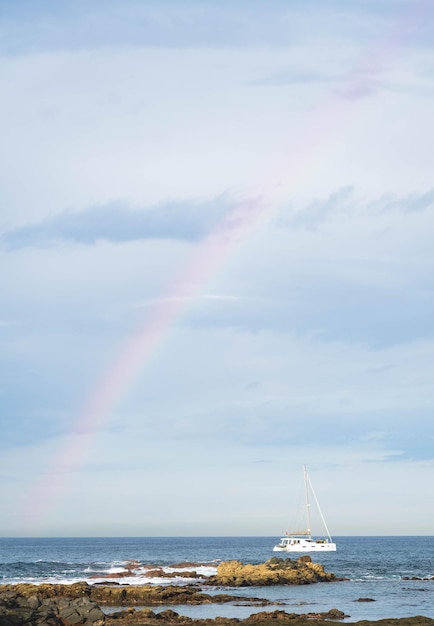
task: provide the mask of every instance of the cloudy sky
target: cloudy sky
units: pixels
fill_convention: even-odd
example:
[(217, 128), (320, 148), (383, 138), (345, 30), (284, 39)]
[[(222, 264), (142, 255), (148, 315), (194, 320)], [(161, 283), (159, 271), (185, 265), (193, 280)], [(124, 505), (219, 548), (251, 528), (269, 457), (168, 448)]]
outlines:
[(302, 482), (302, 465), (306, 463), (332, 534), (434, 534), (434, 502), (425, 488), (434, 481), (434, 184), (433, 180), (434, 4), (412, 0), (220, 0), (0, 0), (0, 190), (0, 490), (2, 505), (0, 535), (279, 535), (289, 528)]

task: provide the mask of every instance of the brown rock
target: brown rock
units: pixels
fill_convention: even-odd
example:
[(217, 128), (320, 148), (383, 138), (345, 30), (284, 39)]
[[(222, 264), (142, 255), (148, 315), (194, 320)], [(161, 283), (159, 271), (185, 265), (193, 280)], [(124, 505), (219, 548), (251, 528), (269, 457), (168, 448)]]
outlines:
[[(59, 584), (55, 585), (33, 585), (29, 584), (0, 586), (0, 600), (5, 602), (9, 596), (12, 598), (21, 597), (28, 608), (30, 600), (38, 605), (44, 600), (60, 597), (73, 599), (85, 597), (92, 601), (104, 606), (156, 606), (169, 604), (174, 605), (193, 605), (217, 603), (224, 603), (241, 601), (245, 602), (246, 598), (227, 594), (212, 595), (204, 593), (194, 586), (158, 586), (148, 585), (136, 586), (130, 585), (126, 586), (118, 585), (89, 585), (85, 582), (68, 585)], [(261, 599), (249, 598), (249, 602), (256, 605), (265, 602)]]
[(229, 561), (221, 563), (218, 567), (216, 576), (210, 577), (207, 584), (230, 586), (261, 586), (291, 584), (308, 584), (318, 582), (325, 582), (339, 580), (334, 574), (325, 572), (324, 567), (317, 563), (313, 563), (310, 557), (303, 556), (297, 560), (273, 558), (260, 565), (244, 564), (239, 561)]

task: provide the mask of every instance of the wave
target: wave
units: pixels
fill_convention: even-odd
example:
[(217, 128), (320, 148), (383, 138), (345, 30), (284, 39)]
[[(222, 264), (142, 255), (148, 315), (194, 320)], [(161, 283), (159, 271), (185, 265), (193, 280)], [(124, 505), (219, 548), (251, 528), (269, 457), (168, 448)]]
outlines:
[(198, 583), (215, 574), (217, 570), (217, 563), (189, 563), (165, 566), (142, 563), (138, 561), (118, 561), (80, 564), (74, 563), (37, 561), (33, 563), (16, 562), (7, 564), (3, 569), (1, 579), (2, 584), (30, 583), (35, 584), (49, 583), (56, 584), (71, 584), (82, 581), (92, 584), (102, 583), (106, 582), (133, 585), (178, 585)]

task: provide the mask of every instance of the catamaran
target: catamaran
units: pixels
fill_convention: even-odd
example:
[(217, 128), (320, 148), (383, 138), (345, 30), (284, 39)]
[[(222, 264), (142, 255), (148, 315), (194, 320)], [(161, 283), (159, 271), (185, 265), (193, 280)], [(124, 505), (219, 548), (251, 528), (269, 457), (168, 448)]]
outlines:
[[(280, 539), (280, 543), (274, 546), (273, 551), (290, 552), (314, 552), (336, 551), (336, 545), (332, 540), (318, 502), (305, 466), (303, 466), (304, 476), (305, 503), (306, 511), (306, 529), (299, 531), (288, 533)], [(324, 530), (324, 535), (320, 538), (312, 538), (311, 525), (310, 505), (311, 497), (312, 497), (316, 505)]]

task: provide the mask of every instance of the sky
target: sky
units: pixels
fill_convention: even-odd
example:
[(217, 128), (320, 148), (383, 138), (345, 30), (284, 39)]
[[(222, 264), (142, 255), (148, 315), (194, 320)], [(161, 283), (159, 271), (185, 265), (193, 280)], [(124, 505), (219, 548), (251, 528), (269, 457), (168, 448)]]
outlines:
[(416, 0), (220, 0), (0, 0), (0, 453), (1, 536), (279, 536), (290, 528), (306, 464), (331, 535), (434, 535), (434, 501), (427, 488), (434, 480), (434, 152), (433, 98), (434, 94), (434, 4)]

